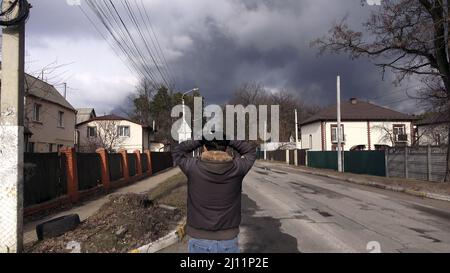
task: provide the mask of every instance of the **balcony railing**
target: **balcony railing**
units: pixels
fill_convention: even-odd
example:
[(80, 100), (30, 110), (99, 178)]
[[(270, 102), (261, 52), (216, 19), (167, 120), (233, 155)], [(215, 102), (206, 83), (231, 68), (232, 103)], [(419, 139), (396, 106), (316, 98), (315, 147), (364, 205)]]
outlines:
[(395, 135), (395, 141), (398, 142), (407, 142), (408, 140), (408, 135), (404, 134), (400, 134), (402, 135)]

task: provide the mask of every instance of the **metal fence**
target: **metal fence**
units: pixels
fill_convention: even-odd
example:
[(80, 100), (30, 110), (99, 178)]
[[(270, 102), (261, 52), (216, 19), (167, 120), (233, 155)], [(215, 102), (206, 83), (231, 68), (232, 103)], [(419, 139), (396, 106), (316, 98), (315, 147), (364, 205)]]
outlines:
[(173, 167), (173, 163), (171, 153), (169, 152), (153, 152), (151, 153), (152, 173), (156, 173), (169, 168)]
[(419, 146), (421, 147), (409, 147), (391, 148), (387, 150), (387, 176), (392, 177), (398, 177), (432, 181), (444, 181), (446, 170), (446, 162), (447, 148), (445, 147)]
[(108, 154), (109, 171), (110, 179), (111, 181), (115, 181), (120, 179), (123, 178), (122, 156), (120, 154), (116, 154), (110, 153), (112, 154)]
[(97, 153), (77, 153), (77, 160), (78, 182), (78, 186), (79, 190), (87, 190), (95, 187), (101, 183), (101, 167), (100, 158)]
[(37, 204), (54, 199), (67, 193), (66, 170), (65, 156), (57, 153), (24, 153), (24, 205), (25, 207)]
[(128, 153), (127, 155), (128, 165), (129, 176), (135, 176), (137, 173), (137, 158), (136, 154), (132, 153)]
[(143, 153), (145, 154), (142, 154), (141, 158), (141, 162), (142, 170), (144, 173), (148, 171), (148, 157), (147, 153)]

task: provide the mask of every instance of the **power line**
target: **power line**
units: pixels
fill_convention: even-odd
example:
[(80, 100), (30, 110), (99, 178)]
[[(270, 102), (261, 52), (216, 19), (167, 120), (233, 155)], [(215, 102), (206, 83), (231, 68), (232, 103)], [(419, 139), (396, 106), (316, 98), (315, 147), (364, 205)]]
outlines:
[(142, 80), (146, 80), (156, 89), (163, 84), (170, 88), (175, 86), (175, 82), (169, 69), (168, 64), (155, 33), (152, 28), (148, 14), (142, 1), (142, 10), (136, 2), (134, 6), (127, 0), (121, 1), (121, 8), (111, 0), (86, 0), (93, 13), (102, 24), (113, 41), (108, 39), (84, 10), (80, 8), (89, 21), (114, 50), (115, 54), (120, 56), (130, 69), (138, 74)]

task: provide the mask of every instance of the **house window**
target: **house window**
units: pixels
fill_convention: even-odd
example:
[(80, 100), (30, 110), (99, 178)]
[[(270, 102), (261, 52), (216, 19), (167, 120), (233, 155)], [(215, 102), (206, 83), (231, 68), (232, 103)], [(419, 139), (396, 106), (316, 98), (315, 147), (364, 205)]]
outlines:
[[(331, 125), (331, 139), (332, 143), (336, 143), (338, 142), (337, 135), (337, 125)], [(340, 136), (340, 140), (343, 142), (345, 142), (344, 125), (341, 125)]]
[(394, 137), (396, 142), (405, 142), (407, 141), (406, 126), (403, 124), (399, 124), (401, 125), (393, 125), (393, 131)]
[(40, 112), (42, 105), (35, 103), (33, 107), (33, 121), (38, 121), (39, 123), (40, 119)]
[(58, 113), (58, 127), (64, 127), (64, 123), (63, 120), (64, 116), (64, 112), (60, 111)]
[(130, 127), (128, 126), (118, 126), (118, 135), (121, 137), (130, 137)]
[(90, 127), (87, 127), (87, 136), (88, 138), (97, 137), (97, 128), (92, 126), (88, 126)]

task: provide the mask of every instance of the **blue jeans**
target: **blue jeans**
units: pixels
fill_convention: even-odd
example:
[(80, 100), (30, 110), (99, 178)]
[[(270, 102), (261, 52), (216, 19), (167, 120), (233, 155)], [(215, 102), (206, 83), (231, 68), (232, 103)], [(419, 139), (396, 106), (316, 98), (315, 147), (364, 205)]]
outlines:
[(189, 253), (240, 253), (238, 242), (238, 237), (231, 240), (217, 241), (212, 240), (194, 239), (189, 239), (188, 249)]

